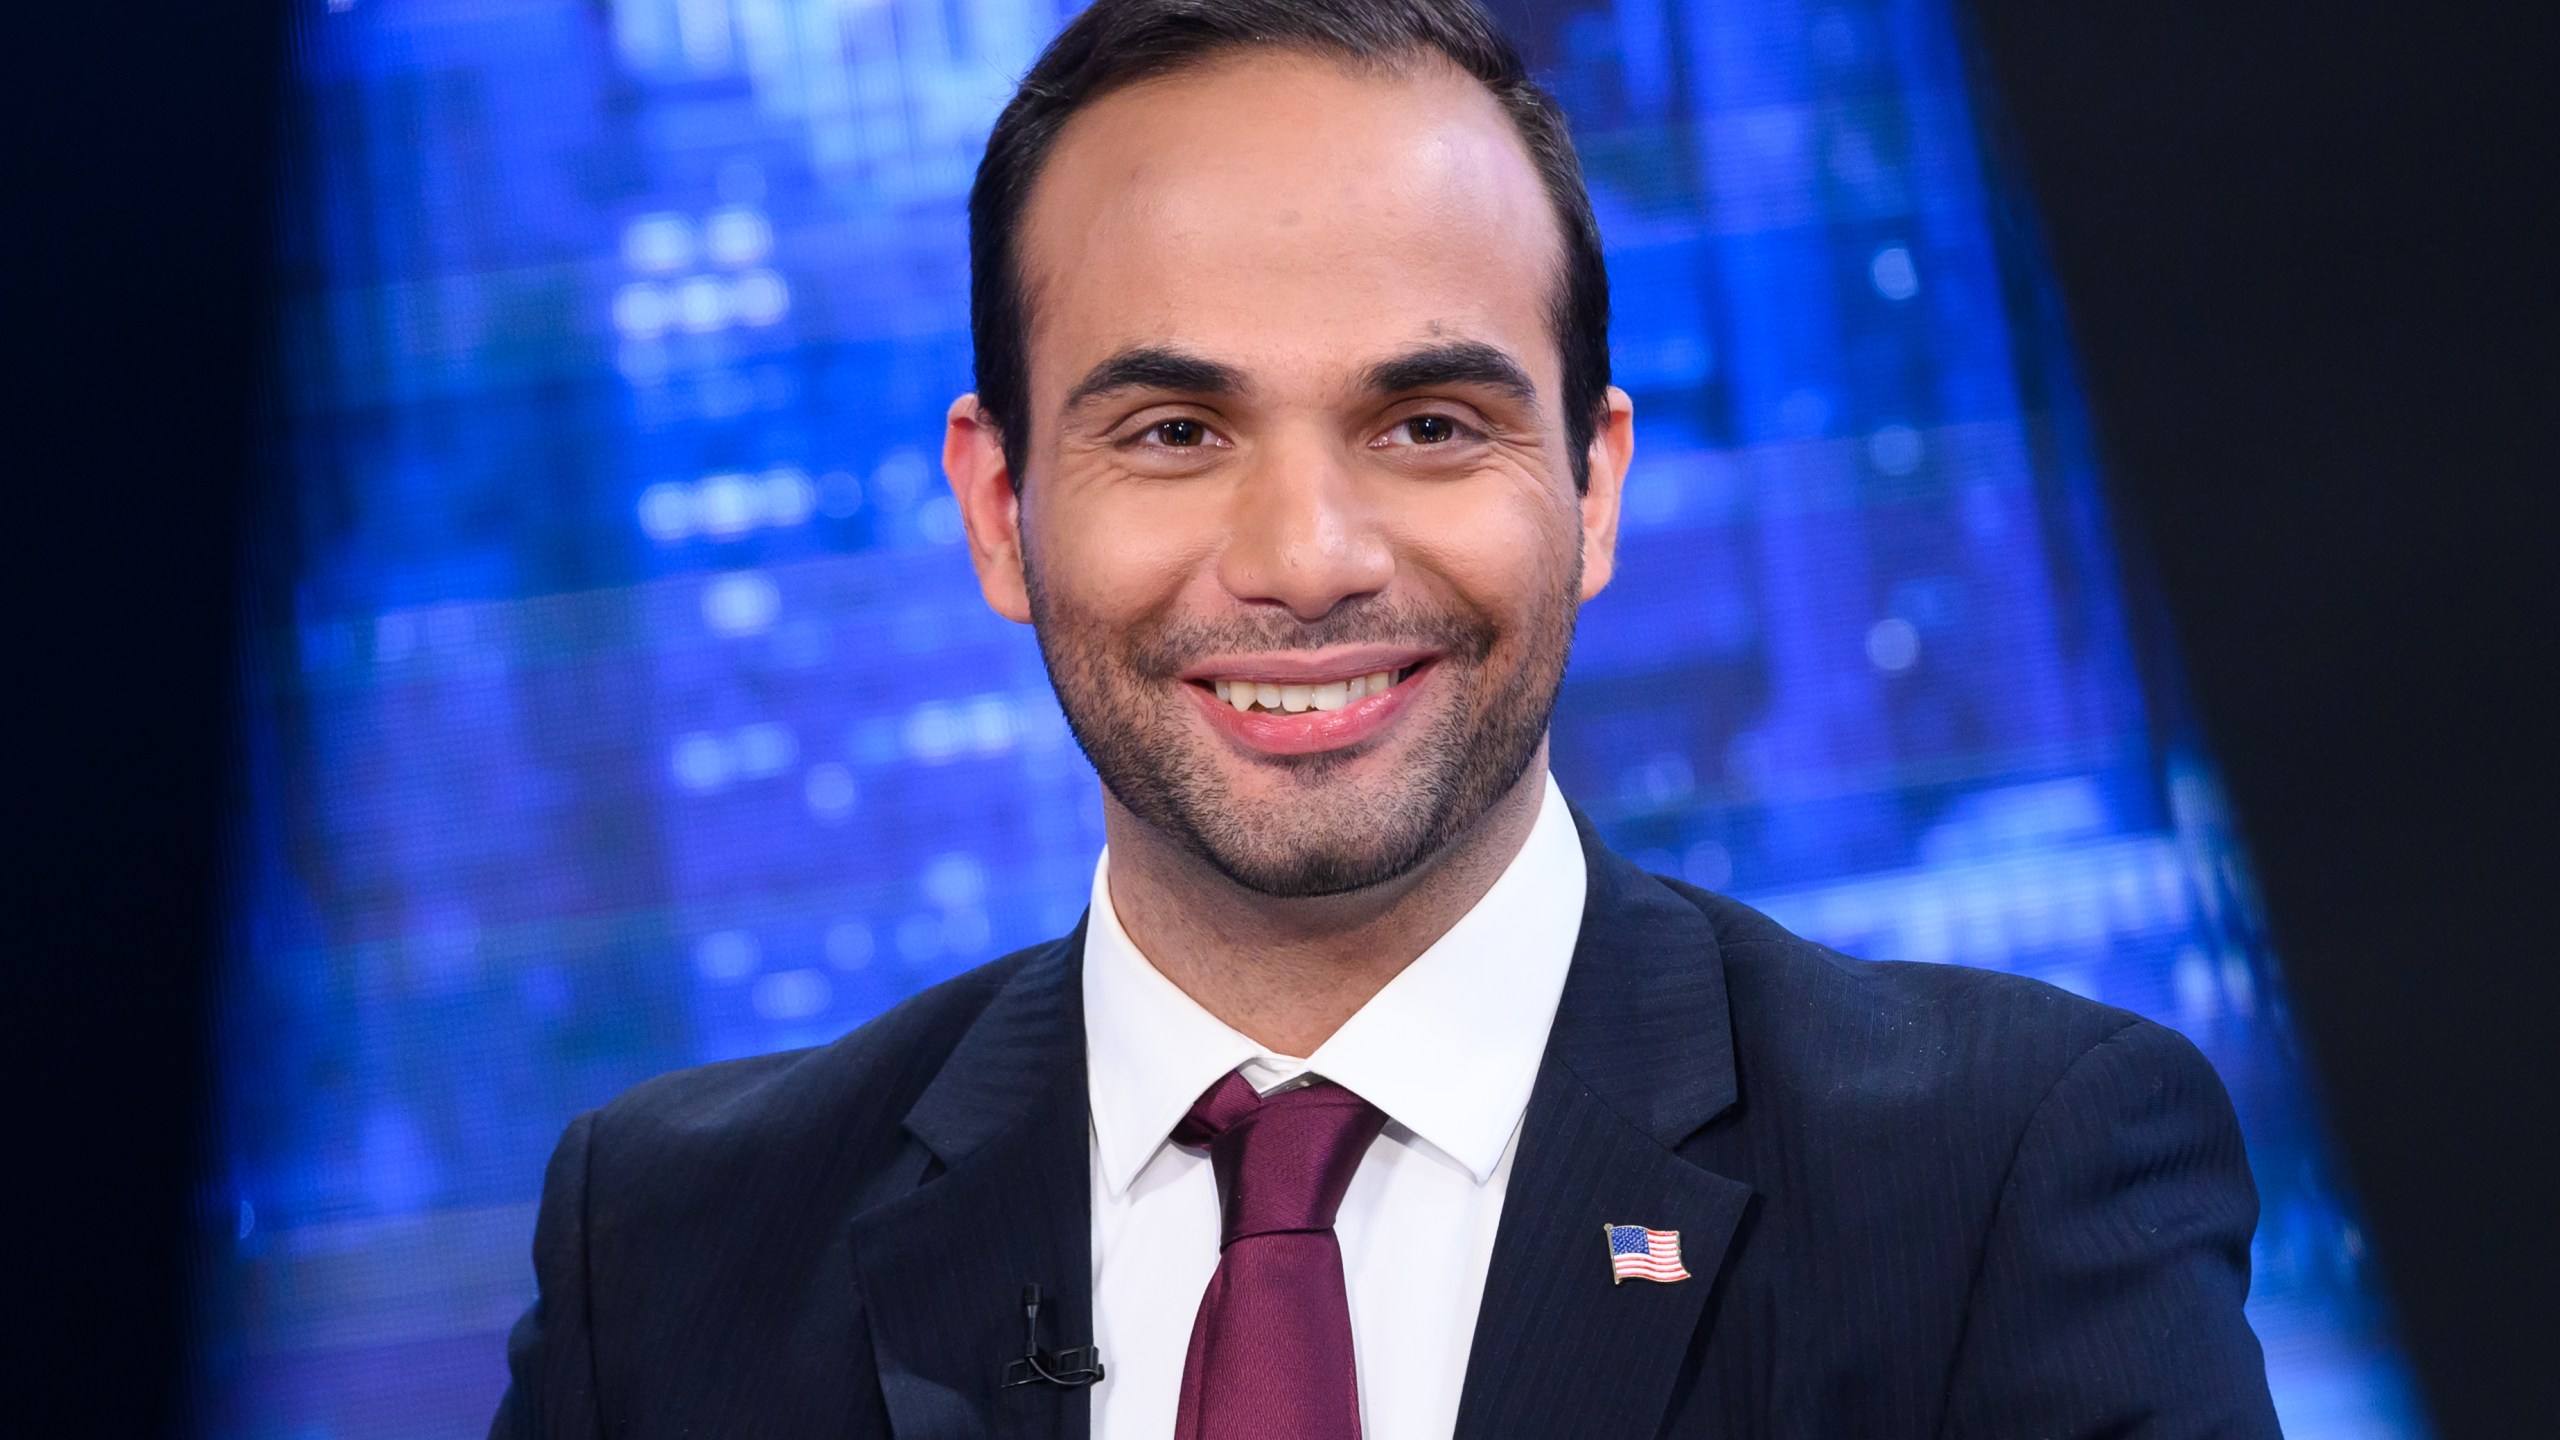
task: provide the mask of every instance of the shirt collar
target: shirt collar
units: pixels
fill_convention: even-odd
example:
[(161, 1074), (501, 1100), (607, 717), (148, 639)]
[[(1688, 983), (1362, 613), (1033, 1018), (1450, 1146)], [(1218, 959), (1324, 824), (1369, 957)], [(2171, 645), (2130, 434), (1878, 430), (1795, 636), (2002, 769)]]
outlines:
[(1112, 1198), (1123, 1195), (1203, 1090), (1230, 1070), (1256, 1060), (1254, 1079), (1309, 1070), (1349, 1088), (1484, 1182), (1491, 1177), (1525, 1112), (1580, 927), (1587, 883), (1584, 855), (1563, 798), (1551, 775), (1527, 840), (1484, 897), (1303, 1061), (1276, 1055), (1214, 1017), (1155, 969), (1127, 936), (1110, 901), (1107, 852), (1096, 865), (1082, 971), (1091, 1112), (1101, 1175)]

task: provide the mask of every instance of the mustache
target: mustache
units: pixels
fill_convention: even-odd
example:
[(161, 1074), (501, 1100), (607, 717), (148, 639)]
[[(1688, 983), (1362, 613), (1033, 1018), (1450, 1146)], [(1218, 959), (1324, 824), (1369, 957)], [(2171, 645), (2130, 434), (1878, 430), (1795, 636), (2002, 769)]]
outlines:
[(1305, 621), (1283, 611), (1249, 613), (1212, 620), (1189, 617), (1165, 620), (1128, 637), (1124, 659), (1132, 669), (1151, 678), (1173, 679), (1203, 656), (1243, 651), (1279, 652), (1368, 643), (1390, 644), (1435, 650), (1458, 660), (1481, 662), (1490, 654), (1499, 638), (1499, 628), (1486, 617), (1461, 608), (1426, 607), (1406, 602), (1355, 600), (1339, 605), (1317, 620)]

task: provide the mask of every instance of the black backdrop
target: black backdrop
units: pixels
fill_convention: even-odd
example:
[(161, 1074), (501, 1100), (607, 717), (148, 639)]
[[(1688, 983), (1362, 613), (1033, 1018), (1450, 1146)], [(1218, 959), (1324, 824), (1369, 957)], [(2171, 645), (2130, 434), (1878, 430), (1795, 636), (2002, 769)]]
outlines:
[(2118, 497), (2161, 575), (2191, 682), (2254, 852), (2309, 1047), (2432, 1411), (2446, 1437), (2549, 1435), (2560, 1408), (2560, 1089), (2553, 1072), (2560, 929), (2560, 685), (2560, 304), (2560, 10), (2546, 3), (2206, 0), (2127, 6), (1973, 0), (1984, 56), (2057, 262)]
[(263, 336), (282, 0), (121, 0), (0, 5), (0, 497), (0, 567), (10, 688), (0, 700), (9, 843), (0, 937), (0, 1191), (9, 1208), (0, 1271), (0, 1430), (25, 1435), (148, 1436), (177, 1430), (191, 1188), (206, 1094), (204, 1008), (216, 916), (236, 576)]
[[(2552, 937), (2560, 932), (2560, 732), (2548, 703), (2560, 654), (2560, 475), (2560, 216), (2560, 12), (2543, 3), (2203, 0), (2119, 7), (1973, 0), (1984, 62), (2058, 266), (2122, 506), (2153, 552), (2199, 702), (2255, 849), (2309, 1042), (2430, 1402), (2448, 1438), (2541, 1434), (2560, 1410), (2560, 1206)], [(281, 4), (15, 5), (0, 21), (8, 211), (0, 273), (9, 469), (0, 546), (14, 675), (44, 678), (5, 703), (11, 855), (0, 1039), (12, 1219), (2, 1409), (82, 1435), (143, 1435), (176, 1429), (188, 1235), (222, 818), (233, 590), (259, 392)]]

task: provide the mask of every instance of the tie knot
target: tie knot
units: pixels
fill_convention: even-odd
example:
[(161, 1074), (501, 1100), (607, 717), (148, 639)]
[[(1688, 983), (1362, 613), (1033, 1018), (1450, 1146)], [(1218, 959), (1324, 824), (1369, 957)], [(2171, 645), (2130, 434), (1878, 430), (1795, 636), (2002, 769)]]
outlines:
[(1325, 1080), (1260, 1097), (1240, 1075), (1231, 1072), (1206, 1091), (1173, 1133), (1179, 1143), (1208, 1147), (1223, 1210), (1222, 1249), (1250, 1236), (1285, 1232), (1329, 1230), (1363, 1156), (1385, 1123), (1385, 1115), (1356, 1094)]

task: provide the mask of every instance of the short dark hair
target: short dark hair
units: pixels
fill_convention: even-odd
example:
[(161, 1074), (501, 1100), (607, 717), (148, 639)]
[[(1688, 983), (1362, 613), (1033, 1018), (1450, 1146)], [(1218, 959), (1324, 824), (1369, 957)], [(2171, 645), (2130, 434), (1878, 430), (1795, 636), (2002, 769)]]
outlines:
[(1365, 64), (1392, 64), (1436, 53), (1486, 86), (1516, 129), (1547, 191), (1562, 237), (1562, 272), (1550, 304), (1550, 325), (1561, 353), (1564, 412), (1575, 484), (1587, 489), (1588, 452), (1609, 383), (1607, 282), (1600, 237), (1564, 116), (1552, 97), (1530, 77), (1519, 54), (1475, 0), (1096, 0), (1048, 44), (994, 125), (970, 195), (971, 314), (978, 402), (1000, 434), (1016, 488), (1022, 484), (1028, 433), (1027, 307), (1017, 248), (1019, 219), (1058, 135), (1075, 112), (1114, 90), (1237, 50), (1264, 47), (1307, 51)]

